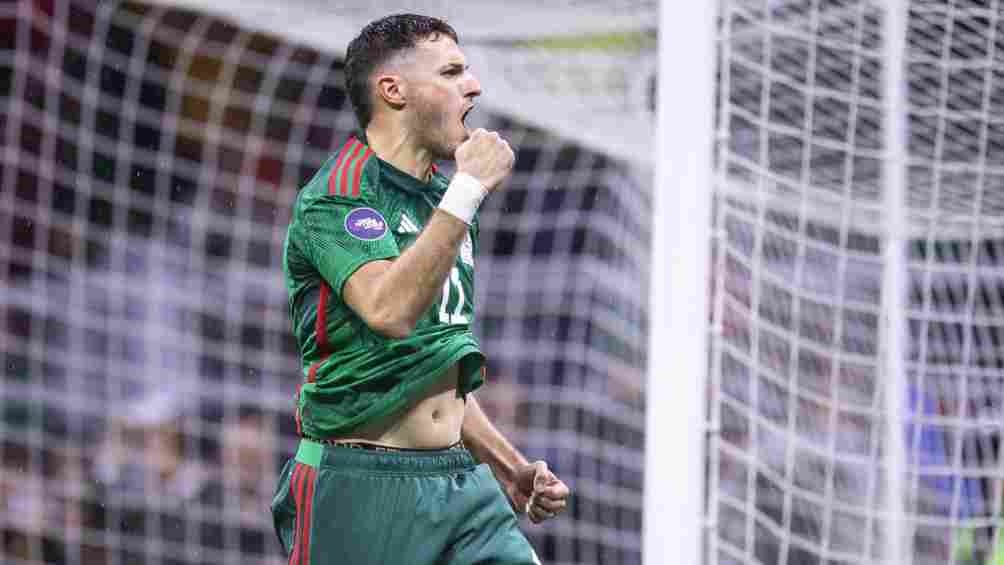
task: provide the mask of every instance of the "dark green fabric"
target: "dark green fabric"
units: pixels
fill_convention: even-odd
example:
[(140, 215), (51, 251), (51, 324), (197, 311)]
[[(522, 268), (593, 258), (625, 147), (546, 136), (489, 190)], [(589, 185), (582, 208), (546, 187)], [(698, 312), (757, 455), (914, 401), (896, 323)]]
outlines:
[[(311, 562), (317, 564), (391, 565), (530, 564), (539, 563), (531, 546), (518, 527), (517, 519), (487, 465), (478, 465), (465, 449), (422, 452), (378, 452), (325, 445), (322, 449), (314, 490), (309, 538)], [(272, 507), (277, 533), (287, 555), (295, 542), (295, 504), (290, 493), (289, 480), (297, 459), (291, 459), (284, 469)]]
[(337, 354), (337, 361), (325, 364), (316, 382), (303, 384), (298, 397), (303, 436), (314, 438), (326, 438), (387, 416), (405, 407), (410, 400), (439, 378), (447, 368), (459, 362), (461, 371), (468, 386), (462, 392), (469, 392), (474, 377), (480, 380), (480, 371), (483, 361), (477, 342), (465, 328), (438, 325), (417, 330), (410, 337), (399, 340), (374, 339), (374, 343), (365, 347), (354, 347)]
[[(284, 267), (292, 326), (301, 353), (301, 369), (305, 382), (313, 366), (316, 382), (303, 384), (296, 404), (304, 436), (323, 438), (345, 433), (365, 423), (380, 419), (399, 411), (454, 364), (460, 362), (460, 392), (466, 394), (481, 385), (484, 360), (478, 341), (470, 330), (475, 314), (474, 259), (477, 249), (477, 223), (472, 227), (439, 299), (419, 321), (413, 334), (402, 340), (388, 339), (374, 332), (340, 298), (345, 281), (362, 265), (373, 260), (393, 259), (410, 247), (430, 218), (449, 183), (445, 176), (436, 173), (427, 184), (406, 174), (373, 155), (361, 167), (359, 197), (329, 195), (329, 177), (336, 168), (336, 157), (332, 157), (298, 194), (284, 247)], [(345, 230), (345, 216), (361, 206), (378, 211), (386, 221), (388, 233), (375, 241), (362, 241)], [(325, 314), (327, 349), (318, 346), (317, 319), (323, 284), (327, 284), (331, 291)]]

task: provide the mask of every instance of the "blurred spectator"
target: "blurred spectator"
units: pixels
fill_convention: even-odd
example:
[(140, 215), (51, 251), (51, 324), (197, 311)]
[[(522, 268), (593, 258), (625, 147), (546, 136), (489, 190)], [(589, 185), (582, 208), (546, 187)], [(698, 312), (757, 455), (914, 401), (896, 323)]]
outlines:
[(164, 564), (219, 563), (217, 551), (223, 547), (224, 538), (220, 515), (222, 489), (217, 475), (193, 457), (186, 457), (186, 446), (190, 441), (182, 432), (182, 423), (187, 414), (178, 393), (161, 391), (143, 398), (129, 406), (121, 417), (113, 417), (95, 463), (95, 473), (103, 489), (103, 502), (107, 508), (104, 525), (111, 531), (122, 535), (119, 558), (125, 563)]
[(275, 482), (276, 460), (275, 446), (276, 434), (272, 418), (257, 408), (242, 407), (238, 419), (225, 423), (221, 434), (223, 483), (224, 487), (223, 500), (225, 512), (224, 522), (237, 531), (230, 536), (237, 538), (243, 563), (257, 563), (266, 556), (276, 554), (277, 547), (268, 510)]
[(80, 446), (48, 446), (43, 450), (32, 450), (29, 446), (7, 441), (3, 447), (3, 467), (0, 473), (0, 517), (3, 535), (3, 555), (17, 559), (24, 563), (64, 563), (80, 549), (81, 554), (80, 563), (96, 563), (85, 557), (97, 555), (91, 549), (80, 545), (83, 530), (87, 527), (83, 502), (89, 494), (84, 476), (84, 462)]
[(45, 521), (45, 506), (43, 477), (38, 473), (38, 465), (32, 461), (32, 451), (24, 444), (8, 441), (3, 444), (2, 472), (0, 476), (0, 509), (2, 513), (3, 541), (3, 554), (30, 563), (43, 563), (43, 553), (47, 553), (46, 557), (51, 557), (52, 549), (51, 544), (43, 544), (43, 525)]

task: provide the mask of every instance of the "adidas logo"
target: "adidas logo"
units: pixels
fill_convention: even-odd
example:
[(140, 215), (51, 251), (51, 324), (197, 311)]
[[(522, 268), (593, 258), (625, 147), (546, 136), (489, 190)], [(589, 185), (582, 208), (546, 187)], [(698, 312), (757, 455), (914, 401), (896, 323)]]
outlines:
[(401, 234), (412, 234), (419, 233), (421, 230), (407, 215), (402, 213), (399, 225), (396, 231)]

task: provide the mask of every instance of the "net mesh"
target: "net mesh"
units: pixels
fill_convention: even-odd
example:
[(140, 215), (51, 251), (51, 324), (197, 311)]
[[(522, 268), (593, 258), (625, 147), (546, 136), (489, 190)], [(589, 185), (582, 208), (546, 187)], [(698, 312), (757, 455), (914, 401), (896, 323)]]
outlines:
[[(0, 94), (3, 100), (0, 211), (0, 328), (3, 377), (0, 381), (0, 525), (3, 563), (281, 563), (267, 510), (279, 464), (295, 446), (292, 400), (299, 376), (280, 268), (281, 244), (295, 191), (356, 125), (343, 88), (339, 53), (277, 27), (266, 32), (246, 22), (158, 4), (24, 0), (0, 5)], [(487, 412), (529, 457), (544, 458), (577, 494), (565, 516), (542, 527), (525, 527), (542, 559), (552, 563), (639, 563), (640, 555), (643, 337), (649, 198), (643, 174), (613, 148), (557, 134), (497, 108), (476, 116), (477, 124), (500, 130), (520, 152), (508, 190), (490, 200), (483, 212), (476, 330), (489, 357), (489, 385), (478, 395)], [(582, 51), (566, 43), (524, 48), (547, 49), (555, 64)], [(330, 25), (349, 25), (331, 15)]]
[[(1003, 376), (1004, 278), (1000, 267), (1004, 245), (1004, 190), (1001, 155), (1002, 48), (998, 3), (909, 1), (905, 70), (908, 84), (907, 121), (908, 306), (909, 334), (905, 423), (891, 423), (883, 410), (881, 367), (884, 221), (899, 211), (882, 209), (884, 163), (882, 73), (892, 62), (884, 57), (881, 33), (884, 3), (852, 0), (768, 1), (723, 0), (719, 5), (720, 64), (716, 161), (713, 317), (709, 422), (708, 561), (714, 563), (882, 563), (889, 517), (886, 497), (904, 497), (908, 563), (984, 563), (999, 542), (1004, 458), (1000, 451)], [(890, 493), (883, 428), (901, 425), (907, 460), (904, 493)]]

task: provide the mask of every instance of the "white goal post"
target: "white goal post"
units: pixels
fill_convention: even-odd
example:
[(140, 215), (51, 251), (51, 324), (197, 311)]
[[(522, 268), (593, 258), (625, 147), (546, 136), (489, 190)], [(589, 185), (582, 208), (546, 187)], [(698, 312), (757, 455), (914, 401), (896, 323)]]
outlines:
[(705, 522), (704, 515), (706, 400), (707, 393), (709, 288), (711, 251), (715, 78), (715, 6), (713, 2), (663, 2), (660, 13), (659, 75), (656, 136), (650, 285), (650, 316), (646, 398), (644, 558), (647, 565), (676, 563), (697, 565), (702, 562)]
[[(513, 178), (481, 208), (475, 330), (490, 361), (479, 401), (527, 457), (546, 460), (575, 492), (562, 518), (524, 529), (543, 561), (552, 565), (670, 563), (689, 565), (982, 565), (1004, 554), (1004, 10), (1004, 0), (318, 0), (38, 1), (0, 2), (0, 361), (0, 562), (194, 562), (274, 564), (283, 562), (267, 511), (278, 465), (297, 443), (291, 400), (302, 377), (290, 328), (281, 252), (291, 204), (300, 188), (357, 125), (344, 89), (344, 46), (366, 22), (391, 12), (416, 11), (447, 17), (485, 88), (472, 122), (501, 132), (519, 151)], [(150, 479), (168, 451), (184, 471), (179, 482)]]

